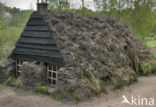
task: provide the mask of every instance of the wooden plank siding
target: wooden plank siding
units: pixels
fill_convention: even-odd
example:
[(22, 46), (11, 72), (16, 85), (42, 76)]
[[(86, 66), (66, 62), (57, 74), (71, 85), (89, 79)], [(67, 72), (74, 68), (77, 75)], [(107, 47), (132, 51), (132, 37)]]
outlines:
[(46, 63), (51, 64), (56, 64), (60, 66), (65, 66), (65, 62), (61, 53), (60, 52), (59, 48), (57, 46), (56, 42), (53, 38), (53, 36), (55, 36), (44, 21), (42, 17), (39, 12), (33, 12), (24, 30), (16, 44), (16, 46), (14, 50), (12, 52), (10, 56), (12, 58), (16, 60), (19, 59), (31, 61), (37, 61)]

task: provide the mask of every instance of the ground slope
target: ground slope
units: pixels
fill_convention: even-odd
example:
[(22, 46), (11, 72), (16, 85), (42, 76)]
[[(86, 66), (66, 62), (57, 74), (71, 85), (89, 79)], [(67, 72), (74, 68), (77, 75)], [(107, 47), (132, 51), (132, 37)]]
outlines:
[[(2, 91), (0, 91), (0, 105), (3, 107), (45, 107), (43, 106), (50, 107), (132, 107), (128, 105), (122, 105), (121, 103), (123, 94), (129, 98), (133, 95), (136, 97), (138, 96), (147, 98), (152, 97), (156, 99), (156, 87), (155, 83), (156, 79), (156, 76), (150, 76), (148, 77), (143, 77), (139, 78), (137, 83), (134, 84), (124, 88), (120, 90), (116, 90), (115, 92), (111, 92), (107, 95), (102, 96), (99, 98), (94, 98), (94, 100), (87, 101), (76, 104), (71, 103), (65, 104), (67, 103), (61, 103), (53, 100), (53, 99), (46, 96), (41, 95), (37, 95), (25, 93), (18, 93), (12, 89), (8, 88), (6, 88)], [(148, 107), (146, 106), (140, 106), (143, 107)]]

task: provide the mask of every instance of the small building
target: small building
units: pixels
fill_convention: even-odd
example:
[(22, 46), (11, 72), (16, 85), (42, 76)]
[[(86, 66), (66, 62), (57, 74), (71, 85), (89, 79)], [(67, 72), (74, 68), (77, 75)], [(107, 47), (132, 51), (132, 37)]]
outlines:
[(60, 66), (65, 66), (65, 62), (60, 52), (55, 40), (53, 38), (54, 35), (53, 34), (46, 23), (44, 22), (43, 18), (40, 14), (41, 12), (48, 11), (48, 6), (47, 2), (45, 3), (39, 3), (38, 1), (37, 6), (37, 11), (33, 12), (28, 22), (27, 23), (25, 28), (16, 44), (16, 46), (14, 50), (12, 52), (10, 57), (15, 60), (16, 60), (16, 76), (19, 77), (21, 72), (22, 72), (21, 69), (22, 66), (24, 61), (33, 61), (42, 62), (46, 63), (47, 67), (47, 76), (48, 82), (52, 84), (52, 85), (56, 85), (58, 74), (57, 72)]
[[(36, 89), (37, 86), (46, 86), (51, 84), (52, 94), (57, 94), (64, 98), (73, 99), (75, 95), (84, 98), (88, 98), (102, 92), (106, 92), (106, 86), (110, 86), (116, 88), (131, 83), (136, 80), (137, 75), (141, 72), (140, 65), (143, 62), (150, 59), (150, 52), (134, 34), (130, 31), (129, 27), (122, 22), (118, 19), (110, 17), (84, 16), (77, 14), (65, 12), (57, 12), (49, 11), (47, 2), (43, 3), (43, 2), (37, 4), (37, 11), (33, 12), (25, 28), (16, 44), (16, 45), (10, 56), (13, 61), (17, 60), (16, 61), (16, 77), (22, 77), (23, 86), (29, 89)], [(13, 70), (7, 67), (5, 68), (0, 66), (0, 79), (6, 80), (7, 80), (8, 76), (4, 79), (3, 78), (2, 74), (5, 75), (11, 74), (15, 72), (15, 63), (9, 63), (10, 66), (14, 65)], [(43, 70), (39, 68), (43, 67)], [(41, 63), (43, 66), (40, 66)], [(10, 73), (4, 72), (6, 71)]]

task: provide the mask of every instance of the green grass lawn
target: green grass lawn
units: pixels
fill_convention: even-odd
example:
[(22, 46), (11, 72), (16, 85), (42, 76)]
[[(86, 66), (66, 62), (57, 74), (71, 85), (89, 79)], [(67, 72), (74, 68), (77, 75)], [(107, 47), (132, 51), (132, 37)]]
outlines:
[(147, 47), (152, 48), (156, 48), (156, 40), (151, 40), (146, 42)]

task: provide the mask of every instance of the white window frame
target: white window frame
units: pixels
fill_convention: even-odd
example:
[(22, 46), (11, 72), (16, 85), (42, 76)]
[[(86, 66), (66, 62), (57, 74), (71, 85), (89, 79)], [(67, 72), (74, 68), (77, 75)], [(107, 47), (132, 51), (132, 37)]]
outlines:
[(19, 77), (21, 76), (21, 71), (22, 73), (21, 69), (23, 66), (24, 61), (19, 59), (17, 60), (16, 61), (16, 76)]
[[(50, 78), (50, 83), (53, 87), (54, 86), (57, 84), (58, 76), (58, 69), (59, 69), (58, 65), (52, 65), (48, 64), (47, 69), (47, 79), (48, 83)], [(53, 67), (56, 66), (56, 71), (53, 70)], [(53, 77), (54, 72), (56, 74), (56, 78)], [(55, 84), (53, 84), (53, 79), (55, 82)], [(51, 69), (48, 68), (52, 67), (51, 68)], [(51, 76), (49, 74), (50, 72)]]

